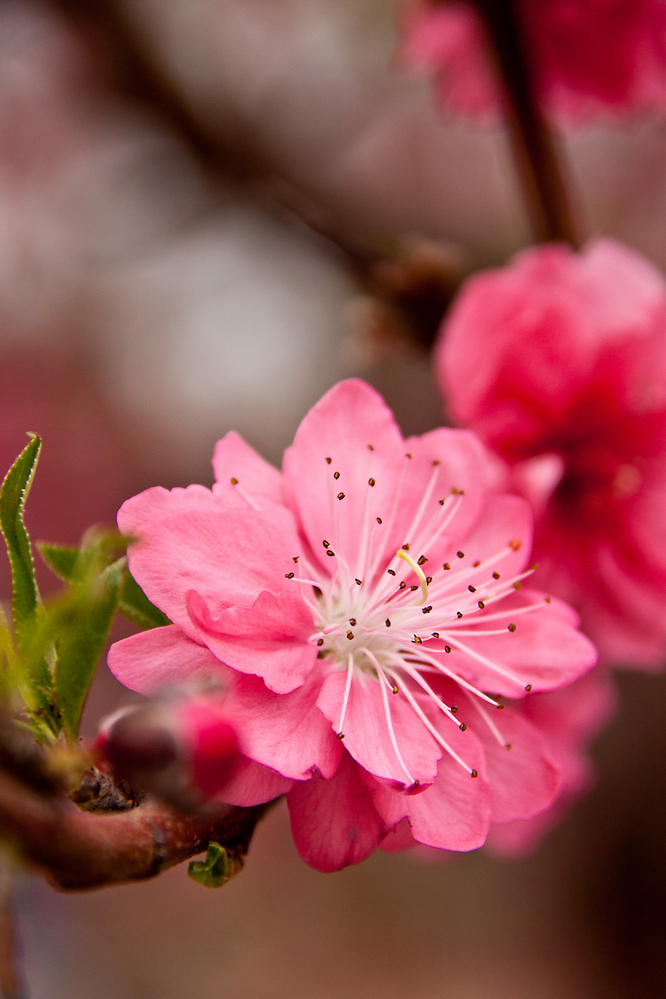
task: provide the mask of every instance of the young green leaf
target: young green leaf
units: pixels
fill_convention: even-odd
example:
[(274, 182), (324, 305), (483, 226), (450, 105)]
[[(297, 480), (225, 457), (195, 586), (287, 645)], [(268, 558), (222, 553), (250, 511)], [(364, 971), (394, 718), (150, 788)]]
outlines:
[(48, 608), (48, 615), (53, 624), (55, 638), (54, 687), (55, 701), (65, 735), (72, 741), (76, 740), (82, 711), (93, 674), (103, 650), (117, 607), (126, 566), (124, 557), (106, 567), (101, 573), (96, 572), (93, 564), (84, 581), (74, 583), (71, 590)]
[(11, 567), (12, 585), (12, 608), (15, 632), (20, 646), (24, 638), (26, 630), (35, 619), (40, 603), (40, 598), (36, 582), (30, 541), (23, 517), (25, 503), (33, 478), (41, 446), (41, 439), (36, 434), (29, 434), (31, 439), (7, 473), (0, 489), (0, 529), (5, 541)]
[[(130, 574), (125, 572), (117, 610), (144, 630), (171, 624), (170, 619), (151, 602)], [(69, 546), (40, 543), (38, 548), (45, 562), (64, 581), (73, 582), (79, 549)]]
[(188, 875), (191, 879), (208, 888), (219, 888), (228, 882), (231, 878), (243, 868), (242, 860), (236, 854), (232, 853), (215, 841), (211, 841), (208, 846), (206, 857), (204, 861), (191, 861), (188, 866)]

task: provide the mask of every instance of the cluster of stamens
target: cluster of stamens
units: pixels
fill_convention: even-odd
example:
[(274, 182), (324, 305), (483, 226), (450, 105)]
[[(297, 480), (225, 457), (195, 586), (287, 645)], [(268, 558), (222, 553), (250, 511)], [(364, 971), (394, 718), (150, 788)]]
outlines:
[[(458, 706), (445, 703), (428, 680), (438, 676), (452, 680), (472, 697), (467, 698), (501, 745), (509, 747), (487, 709), (502, 709), (502, 701), (470, 683), (455, 670), (455, 653), (463, 653), (497, 676), (521, 682), (505, 664), (490, 660), (465, 640), (471, 637), (507, 634), (506, 611), (492, 612), (492, 605), (516, 590), (536, 566), (505, 580), (495, 566), (522, 543), (513, 539), (491, 556), (451, 570), (453, 561), (467, 559), (463, 550), (452, 553), (451, 561), (431, 566), (427, 552), (448, 530), (465, 499), (464, 491), (454, 488), (446, 498), (435, 496), (438, 462), (433, 462), (433, 475), (406, 533), (407, 539), (387, 565), (381, 566), (382, 546), (380, 533), (392, 528), (401, 493), (399, 487), (387, 517), (370, 517), (367, 499), (361, 540), (352, 563), (341, 554), (335, 505), (344, 501), (345, 492), (331, 490), (333, 538), (322, 540), (322, 548), (331, 563), (331, 574), (323, 573), (316, 559), (303, 554), (292, 556), (300, 571), (286, 573), (286, 578), (300, 585), (302, 598), (311, 607), (315, 628), (309, 640), (318, 647), (320, 657), (347, 673), (337, 729), (338, 738), (343, 739), (347, 708), (354, 679), (363, 673), (377, 681), (384, 711), (389, 738), (409, 785), (418, 785), (405, 765), (394, 730), (389, 695), (404, 698), (439, 745), (475, 778), (478, 772), (465, 763), (423, 709), (426, 704), (434, 705), (438, 713), (463, 732), (468, 725), (458, 717)], [(514, 608), (513, 616), (529, 613), (541, 605), (529, 604)], [(368, 493), (376, 484), (375, 477), (368, 478)], [(341, 474), (334, 471), (333, 480), (336, 489)], [(512, 620), (507, 632), (515, 633), (517, 625)]]

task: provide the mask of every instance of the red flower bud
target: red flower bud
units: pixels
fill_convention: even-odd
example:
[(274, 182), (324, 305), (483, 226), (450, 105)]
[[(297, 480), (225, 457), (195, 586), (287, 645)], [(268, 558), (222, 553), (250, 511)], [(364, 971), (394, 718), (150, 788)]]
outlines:
[(209, 696), (160, 698), (117, 712), (102, 723), (99, 735), (93, 747), (93, 755), (101, 769), (109, 770), (116, 779), (128, 781), (135, 789), (150, 792), (178, 807), (190, 809), (199, 807), (220, 790), (231, 775), (240, 755), (237, 735), (220, 700)]

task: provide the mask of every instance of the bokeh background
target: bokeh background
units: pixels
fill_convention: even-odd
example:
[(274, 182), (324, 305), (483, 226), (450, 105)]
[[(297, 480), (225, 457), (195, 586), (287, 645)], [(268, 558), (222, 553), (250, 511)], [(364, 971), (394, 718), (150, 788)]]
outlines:
[[(44, 451), (26, 518), (34, 537), (72, 543), (91, 522), (112, 520), (121, 500), (147, 485), (209, 484), (212, 444), (231, 427), (276, 463), (309, 405), (340, 377), (359, 374), (383, 391), (406, 433), (426, 431), (444, 418), (427, 363), (436, 320), (462, 277), (479, 266), (502, 262), (529, 237), (503, 131), (441, 118), (427, 82), (401, 69), (396, 54), (401, 5), (391, 0), (0, 0), (0, 463), (7, 468), (33, 429), (44, 436)], [(306, 868), (295, 855), (284, 810), (277, 807), (257, 830), (245, 872), (220, 892), (205, 891), (177, 868), (151, 883), (78, 896), (61, 896), (27, 875), (18, 882), (16, 908), (24, 974), (30, 999), (435, 999), (626, 999), (666, 995), (666, 678), (629, 674), (620, 678), (619, 712), (596, 743), (597, 786), (530, 857), (508, 861), (483, 853), (435, 861), (378, 854), (359, 867), (326, 877)], [(666, 120), (652, 118), (577, 130), (560, 137), (584, 231), (617, 235), (666, 269)], [(101, 668), (87, 708), (84, 731), (92, 735), (98, 718), (131, 697)]]

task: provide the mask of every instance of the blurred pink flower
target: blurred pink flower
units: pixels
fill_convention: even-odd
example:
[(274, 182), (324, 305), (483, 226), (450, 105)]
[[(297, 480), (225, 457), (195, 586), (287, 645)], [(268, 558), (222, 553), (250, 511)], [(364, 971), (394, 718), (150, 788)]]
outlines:
[(580, 610), (585, 628), (607, 660), (649, 666), (662, 662), (666, 627), (666, 283), (653, 266), (630, 249), (608, 239), (593, 241), (580, 255), (563, 246), (540, 247), (520, 254), (509, 266), (478, 275), (468, 282), (442, 330), (436, 352), (436, 367), (447, 402), (457, 421), (472, 428), (510, 465), (510, 486), (532, 502), (536, 520), (534, 556), (540, 561), (544, 584)]
[[(666, 6), (662, 0), (517, 0), (516, 6), (526, 42), (526, 54), (533, 69), (537, 92), (547, 107), (568, 120), (584, 119), (602, 112), (618, 113), (666, 107)], [(480, 17), (473, 4), (460, 0), (436, 3), (431, 0), (417, 0), (408, 7), (402, 57), (407, 64), (435, 72), (440, 102), (469, 115), (486, 115), (497, 108), (498, 88)]]
[(522, 701), (527, 692), (553, 690), (579, 677), (597, 659), (592, 645), (576, 630), (577, 618), (567, 605), (521, 586), (531, 545), (530, 507), (520, 497), (491, 494), (486, 485), (488, 455), (470, 432), (444, 429), (404, 441), (384, 401), (365, 383), (353, 380), (336, 385), (307, 415), (285, 455), (282, 475), (231, 433), (216, 445), (214, 488), (150, 489), (125, 503), (118, 516), (122, 532), (135, 538), (129, 556), (132, 573), (174, 625), (133, 636), (112, 647), (108, 663), (121, 682), (143, 693), (211, 671), (231, 682), (226, 704), (247, 760), (246, 780), (221, 789), (223, 800), (247, 806), (286, 791), (296, 845), (304, 860), (320, 870), (333, 870), (364, 859), (406, 818), (415, 841), (441, 849), (468, 850), (483, 845), (491, 822), (527, 818), (547, 808), (558, 790), (558, 773), (538, 728), (511, 705), (496, 718), (498, 695)]

